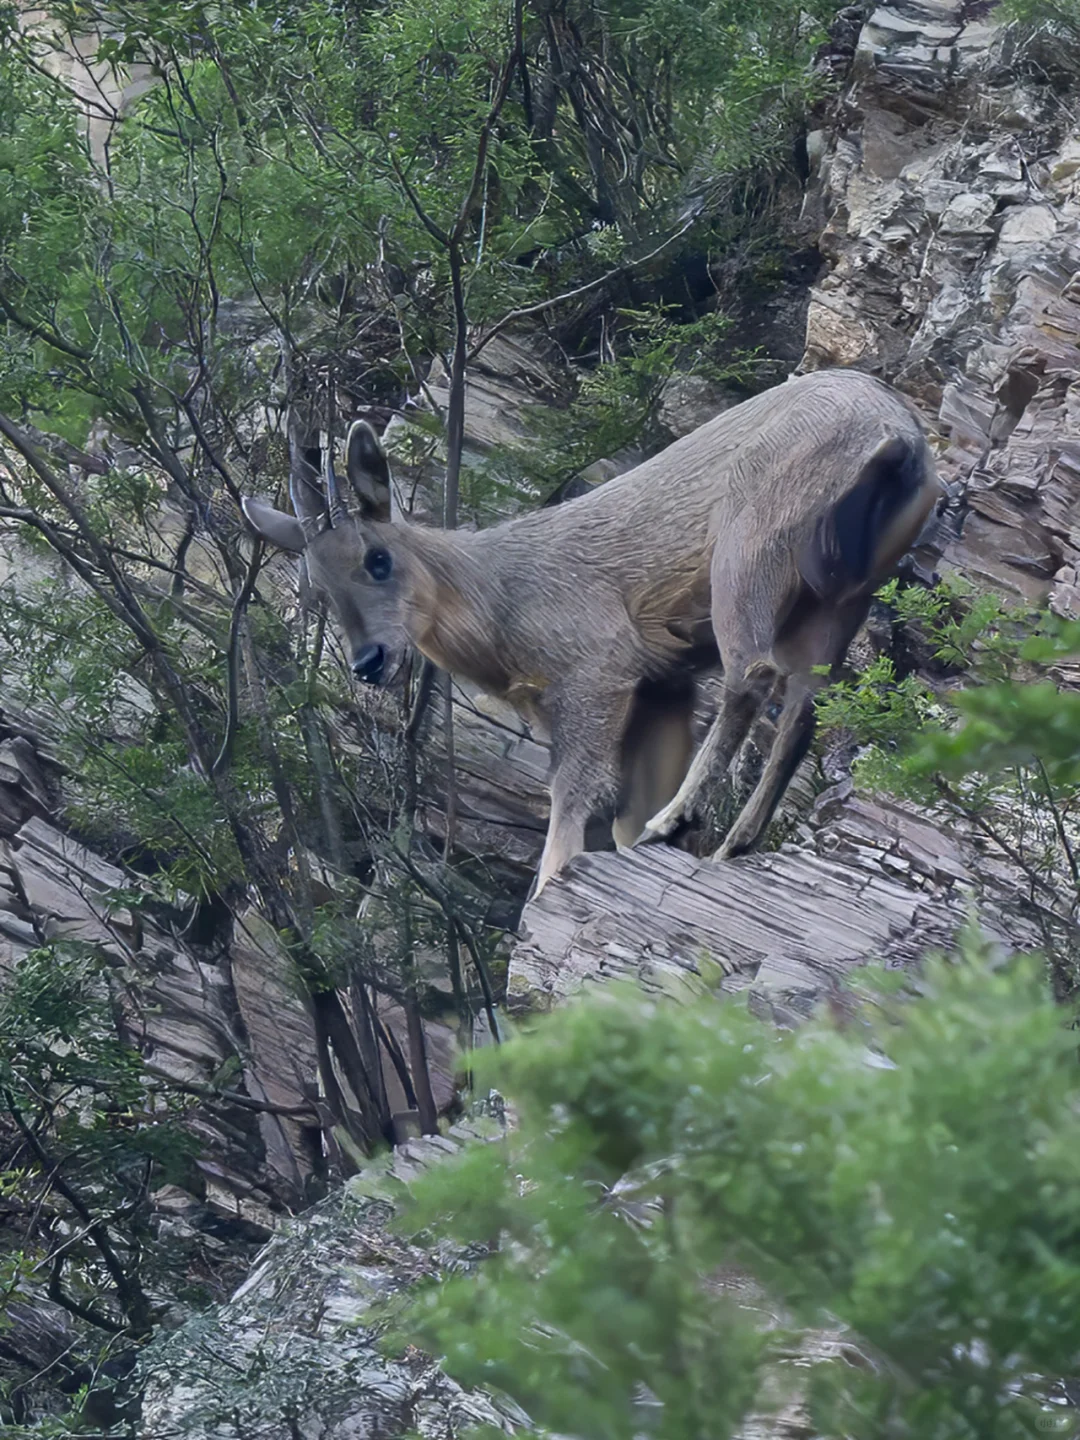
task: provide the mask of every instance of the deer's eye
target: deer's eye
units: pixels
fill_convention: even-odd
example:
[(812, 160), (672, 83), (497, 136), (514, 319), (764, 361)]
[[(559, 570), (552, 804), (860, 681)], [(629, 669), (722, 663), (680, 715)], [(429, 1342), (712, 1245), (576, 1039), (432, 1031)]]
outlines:
[(364, 566), (369, 575), (376, 581), (385, 581), (390, 577), (393, 567), (392, 557), (387, 550), (380, 548), (371, 548), (364, 556)]

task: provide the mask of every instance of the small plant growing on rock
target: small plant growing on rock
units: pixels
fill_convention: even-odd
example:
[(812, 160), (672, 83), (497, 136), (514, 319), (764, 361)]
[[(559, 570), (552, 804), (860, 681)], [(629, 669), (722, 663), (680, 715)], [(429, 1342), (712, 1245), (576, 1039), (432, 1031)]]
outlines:
[(1071, 995), (1077, 987), (1080, 940), (1076, 915), (1080, 874), (1080, 835), (1075, 820), (1080, 788), (1075, 739), (1080, 718), (1080, 694), (1060, 684), (1080, 647), (1080, 626), (1022, 606), (1007, 606), (994, 595), (974, 595), (953, 583), (930, 590), (900, 589), (893, 581), (880, 595), (925, 647), (935, 684), (917, 672), (898, 677), (892, 658), (882, 655), (853, 680), (842, 680), (824, 690), (818, 706), (823, 729), (843, 733), (858, 746), (852, 773), (858, 786), (957, 817), (1017, 871), (1027, 892), (1019, 898), (1039, 927), (1058, 993)]

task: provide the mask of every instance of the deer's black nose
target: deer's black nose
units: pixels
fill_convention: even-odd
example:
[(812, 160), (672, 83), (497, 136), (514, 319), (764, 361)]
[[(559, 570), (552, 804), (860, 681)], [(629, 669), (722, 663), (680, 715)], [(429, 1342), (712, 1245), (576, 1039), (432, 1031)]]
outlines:
[(385, 648), (379, 644), (368, 644), (356, 653), (352, 666), (353, 674), (357, 679), (370, 684), (378, 684), (382, 676), (386, 657)]

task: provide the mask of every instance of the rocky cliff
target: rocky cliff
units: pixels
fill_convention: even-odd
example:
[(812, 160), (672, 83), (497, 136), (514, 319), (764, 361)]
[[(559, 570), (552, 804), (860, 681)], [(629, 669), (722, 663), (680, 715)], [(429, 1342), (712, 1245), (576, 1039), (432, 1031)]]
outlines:
[[(842, 12), (834, 54), (852, 42), (849, 82), (807, 144), (815, 167), (803, 203), (803, 221), (817, 226), (822, 272), (809, 290), (802, 369), (854, 365), (885, 376), (915, 400), (934, 438), (951, 503), (919, 552), (924, 564), (1071, 616), (1077, 613), (1077, 380), (1080, 375), (1080, 294), (1077, 290), (1080, 153), (1072, 112), (1047, 41), (1001, 25), (988, 5), (913, 4), (875, 9), (860, 26), (857, 10)], [(839, 967), (868, 952), (902, 964), (954, 923), (949, 914), (975, 886), (990, 928), (1024, 945), (1023, 883), (975, 837), (946, 836), (930, 817), (856, 798), (845, 782), (821, 795), (783, 852), (720, 867), (675, 856), (587, 857), (525, 914), (510, 978), (515, 995), (561, 997), (583, 979), (630, 971), (642, 977), (690, 967), (701, 949), (722, 959), (731, 988), (751, 984), (813, 996)]]
[[(773, 318), (803, 369), (850, 364), (882, 374), (913, 397), (932, 433), (952, 500), (918, 555), (919, 564), (1080, 615), (1080, 281), (1080, 145), (1066, 76), (1043, 42), (1002, 25), (983, 0), (906, 3), (841, 13), (825, 62), (843, 78), (806, 141), (810, 169), (799, 221), (817, 258)], [(479, 1420), (510, 1430), (526, 1420), (459, 1390), (422, 1356), (385, 1361), (364, 1318), (375, 1297), (457, 1257), (425, 1255), (388, 1236), (395, 1186), (462, 1143), (498, 1133), (498, 1118), (463, 1121), (447, 1136), (401, 1145), (383, 1173), (368, 1172), (293, 1221), (308, 1201), (319, 1104), (314, 1032), (275, 937), (247, 912), (229, 944), (210, 950), (115, 901), (130, 877), (71, 838), (62, 821), (62, 778), (50, 760), (47, 718), (6, 715), (0, 728), (0, 835), (5, 845), (0, 903), (0, 966), (57, 933), (95, 940), (126, 970), (126, 1030), (164, 1075), (208, 1094), (195, 1119), (201, 1143), (199, 1191), (158, 1194), (158, 1214), (198, 1265), (218, 1270), (220, 1293), (235, 1282), (256, 1243), (273, 1236), (233, 1298), (184, 1324), (147, 1353), (142, 1433), (150, 1440), (184, 1434), (226, 1440), (454, 1433)], [(781, 1024), (796, 1021), (852, 967), (871, 959), (908, 967), (930, 946), (948, 944), (974, 903), (989, 933), (1018, 948), (1036, 943), (1022, 876), (985, 835), (855, 793), (850, 781), (807, 765), (787, 801), (788, 841), (777, 851), (723, 866), (660, 847), (626, 857), (605, 850), (581, 857), (522, 914), (509, 966), (508, 1003), (520, 1010), (549, 1008), (587, 984), (622, 976), (677, 996), (743, 988)], [(520, 894), (544, 839), (546, 754), (514, 717), (462, 689), (454, 697), (460, 847), (497, 866), (507, 892)], [(526, 334), (489, 346), (471, 375), (466, 415), (469, 452), (479, 457), (519, 430), (519, 411), (556, 385), (554, 358)], [(662, 414), (673, 434), (687, 431), (727, 398), (690, 379), (674, 380)], [(44, 1303), (25, 1312), (26, 1344), (65, 1348), (70, 1320)], [(429, 1048), (443, 1057), (440, 1098), (451, 1102), (449, 1031), (429, 1025)], [(446, 824), (437, 785), (425, 796), (421, 822), (437, 838)], [(797, 1434), (796, 1411), (754, 1434)], [(623, 456), (587, 480), (600, 481), (633, 460)], [(436, 758), (442, 744), (435, 715), (429, 743)], [(877, 643), (872, 629), (856, 643), (865, 654)], [(232, 1065), (228, 1089), (208, 1083)]]

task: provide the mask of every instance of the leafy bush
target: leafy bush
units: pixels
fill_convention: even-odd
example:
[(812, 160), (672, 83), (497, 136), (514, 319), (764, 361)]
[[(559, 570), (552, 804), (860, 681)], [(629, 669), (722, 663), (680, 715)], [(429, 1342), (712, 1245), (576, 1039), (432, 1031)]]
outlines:
[(978, 594), (954, 581), (929, 591), (888, 584), (878, 596), (929, 654), (929, 669), (899, 677), (889, 656), (879, 656), (861, 675), (829, 685), (819, 697), (818, 714), (825, 728), (841, 732), (859, 747), (852, 769), (856, 784), (872, 792), (898, 796), (936, 811), (941, 819), (959, 816), (1013, 866), (1027, 888), (1020, 901), (1040, 931), (1059, 993), (1069, 996), (1080, 986), (1080, 928), (1076, 914), (1080, 880), (1080, 835), (1074, 819), (1080, 799), (1080, 767), (1076, 758), (1075, 735), (1080, 716), (1080, 697), (1072, 688), (1059, 688), (1062, 666), (1080, 651), (1080, 627), (1026, 606), (1008, 606), (993, 594)]
[(1055, 34), (1073, 42), (1080, 40), (1080, 6), (1073, 0), (1005, 0), (1003, 10), (1006, 18), (1018, 22), (1026, 30), (1046, 29)]
[(153, 1312), (145, 1288), (155, 1264), (155, 1243), (149, 1229), (148, 1192), (162, 1184), (186, 1179), (195, 1142), (179, 1123), (189, 1103), (149, 1074), (137, 1050), (120, 1038), (114, 1009), (123, 980), (119, 964), (94, 946), (74, 941), (53, 941), (33, 950), (8, 973), (0, 997), (0, 1194), (17, 1197), (13, 1210), (23, 1249), (8, 1249), (3, 1268), (9, 1296), (25, 1286), (47, 1287), (50, 1298), (113, 1339), (119, 1336), (146, 1337)]
[[(752, 1408), (776, 1405), (777, 1365), (816, 1326), (849, 1326), (848, 1354), (803, 1370), (814, 1435), (869, 1440), (902, 1435), (999, 1440), (1045, 1432), (1056, 1420), (1043, 1406), (1047, 1379), (1072, 1373), (1080, 1344), (1080, 1235), (1075, 1221), (1080, 1165), (1080, 1083), (1075, 1040), (1032, 958), (1003, 962), (970, 933), (959, 958), (929, 962), (913, 997), (900, 995), (897, 977), (869, 972), (860, 980), (865, 1007), (846, 1025), (824, 1017), (786, 1034), (753, 1017), (739, 998), (684, 1007), (611, 992), (545, 1020), (532, 1034), (477, 1060), (477, 1074), (510, 1098), (520, 1126), (504, 1145), (479, 1147), (419, 1182), (407, 1227), (449, 1229), (464, 1242), (497, 1248), (475, 1273), (432, 1288), (410, 1307), (404, 1324), (466, 1382), (494, 1385), (523, 1405), (544, 1430), (581, 1438), (729, 1436)], [(713, 1280), (728, 1266), (745, 1267), (789, 1319), (766, 1334)]]

